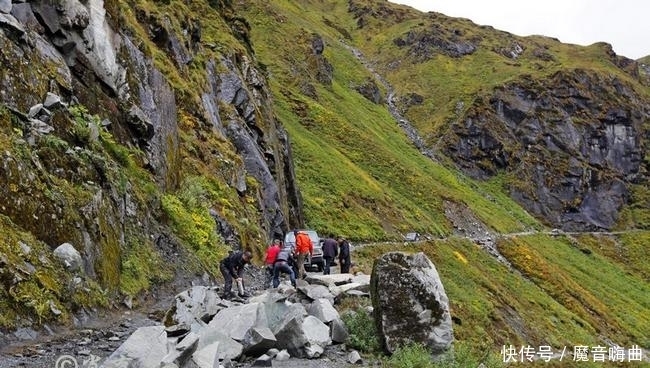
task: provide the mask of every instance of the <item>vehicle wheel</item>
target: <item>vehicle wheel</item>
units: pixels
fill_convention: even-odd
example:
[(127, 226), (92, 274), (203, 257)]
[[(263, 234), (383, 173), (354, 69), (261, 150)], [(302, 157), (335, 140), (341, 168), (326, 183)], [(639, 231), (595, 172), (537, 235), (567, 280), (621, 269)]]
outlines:
[(324, 268), (323, 264), (318, 264), (316, 265), (317, 269), (318, 272), (322, 272), (323, 270), (323, 266)]

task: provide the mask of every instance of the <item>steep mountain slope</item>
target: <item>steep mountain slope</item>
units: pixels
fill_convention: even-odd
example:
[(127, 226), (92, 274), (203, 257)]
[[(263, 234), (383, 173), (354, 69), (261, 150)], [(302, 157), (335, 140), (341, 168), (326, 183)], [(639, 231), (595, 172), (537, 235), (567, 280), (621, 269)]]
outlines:
[[(479, 27), (466, 20), (449, 18), (435, 13), (417, 15), (404, 11), (383, 11), (399, 21), (393, 25), (376, 16), (386, 4), (364, 6), (362, 2), (352, 2), (350, 8), (358, 21), (369, 25), (359, 30), (365, 37), (361, 47), (394, 86), (398, 94), (409, 97), (401, 104), (405, 115), (415, 124), (430, 146), (442, 151), (471, 177), (486, 178), (505, 173), (505, 187), (522, 206), (549, 225), (570, 230), (611, 229), (617, 227), (647, 227), (647, 212), (638, 208), (648, 208), (646, 187), (648, 182), (648, 90), (641, 75), (641, 65), (634, 61), (615, 55), (608, 44), (600, 43), (587, 47), (561, 44), (555, 40), (538, 37), (523, 38), (484, 27)], [(380, 32), (382, 37), (368, 36)]]
[[(290, 86), (299, 85), (301, 98), (308, 98), (322, 105), (329, 103), (322, 99), (339, 84), (361, 91), (368, 83), (374, 83), (377, 94), (382, 94), (382, 84), (349, 59), (345, 62), (340, 54), (349, 55), (346, 45), (352, 45), (388, 81), (396, 96), (396, 107), (417, 130), (427, 146), (449, 158), (468, 175), (482, 179), (498, 177), (511, 197), (546, 224), (571, 230), (647, 227), (648, 136), (649, 93), (640, 76), (641, 65), (634, 61), (615, 55), (608, 44), (597, 44), (587, 47), (562, 44), (555, 40), (541, 37), (522, 38), (486, 27), (479, 27), (467, 20), (450, 18), (436, 13), (423, 14), (408, 8), (384, 2), (352, 1), (348, 3), (301, 2), (296, 4), (261, 7), (258, 14), (277, 13), (273, 19), (256, 21), (252, 13), (254, 45), (266, 63), (265, 53), (280, 49), (288, 61), (278, 78), (286, 81), (282, 86), (285, 97)], [(320, 73), (316, 52), (308, 46), (313, 32), (324, 39), (323, 60), (330, 63), (331, 82), (321, 83), (314, 74)], [(301, 71), (296, 63), (301, 60), (312, 67)], [(332, 146), (338, 137), (331, 135), (325, 144)], [(380, 119), (368, 115), (367, 120), (379, 125)], [(331, 110), (344, 112), (336, 100)], [(318, 187), (318, 193), (332, 192), (332, 188)], [(280, 62), (274, 61), (275, 67), (283, 68)], [(270, 29), (282, 29), (280, 34)]]
[[(335, 9), (310, 8), (304, 3), (245, 3), (238, 10), (246, 14), (251, 24), (251, 37), (259, 59), (266, 64), (271, 74), (271, 84), (279, 117), (293, 139), (296, 171), (303, 196), (307, 222), (325, 232), (343, 233), (358, 239), (393, 238), (410, 229), (434, 235), (450, 234), (453, 226), (443, 215), (446, 201), (461, 203), (472, 208), (479, 218), (498, 231), (517, 231), (534, 225), (535, 221), (502, 193), (495, 181), (488, 183), (471, 182), (455, 171), (422, 155), (414, 148), (384, 105), (365, 97), (359, 91), (374, 86), (380, 95), (382, 86), (354, 55), (351, 40), (337, 41), (342, 37), (339, 29), (323, 14), (337, 14)], [(354, 19), (346, 12), (337, 20)]]

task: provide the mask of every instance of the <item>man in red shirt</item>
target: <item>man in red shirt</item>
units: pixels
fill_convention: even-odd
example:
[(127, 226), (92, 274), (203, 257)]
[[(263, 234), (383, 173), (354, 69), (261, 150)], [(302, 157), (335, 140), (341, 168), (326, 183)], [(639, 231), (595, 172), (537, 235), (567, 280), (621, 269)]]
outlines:
[(310, 258), (313, 254), (313, 245), (309, 236), (307, 233), (296, 230), (294, 230), (295, 242), (295, 248), (297, 256), (298, 278), (303, 279), (306, 275), (306, 271), (304, 266), (305, 260), (309, 253)]
[(281, 249), (281, 239), (274, 239), (273, 243), (267, 248), (265, 259), (265, 284), (267, 288), (271, 286), (273, 276), (273, 272), (274, 264), (278, 254)]

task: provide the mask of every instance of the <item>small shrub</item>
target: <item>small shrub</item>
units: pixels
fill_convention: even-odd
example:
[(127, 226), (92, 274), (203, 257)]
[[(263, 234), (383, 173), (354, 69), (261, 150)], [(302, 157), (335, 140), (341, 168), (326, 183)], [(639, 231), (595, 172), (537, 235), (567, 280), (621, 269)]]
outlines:
[(342, 317), (343, 320), (349, 333), (348, 345), (363, 352), (370, 353), (375, 352), (380, 350), (380, 345), (373, 318), (365, 309), (360, 309), (362, 310), (346, 312)]
[(397, 349), (390, 358), (386, 360), (384, 366), (388, 368), (424, 368), (435, 367), (430, 353), (424, 345), (417, 343), (413, 343)]
[(172, 278), (171, 272), (159, 253), (155, 251), (152, 244), (145, 241), (140, 242), (136, 241), (129, 245), (122, 258), (121, 268), (120, 289), (124, 294), (133, 296), (142, 291), (148, 290), (153, 283), (168, 281)]

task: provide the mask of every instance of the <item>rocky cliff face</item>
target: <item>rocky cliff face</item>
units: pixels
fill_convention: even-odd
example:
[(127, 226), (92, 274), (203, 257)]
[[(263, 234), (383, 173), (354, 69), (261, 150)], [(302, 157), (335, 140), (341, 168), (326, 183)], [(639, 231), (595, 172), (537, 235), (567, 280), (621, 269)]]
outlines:
[[(148, 244), (161, 253), (180, 246), (169, 227), (170, 219), (160, 211), (161, 197), (174, 194), (191, 177), (202, 177), (223, 193), (223, 199), (212, 204), (197, 198), (188, 201), (209, 206), (214, 220), (212, 227), (224, 242), (234, 247), (258, 247), (274, 235), (303, 223), (298, 190), (295, 184), (288, 136), (272, 113), (264, 72), (259, 70), (246, 44), (246, 28), (229, 14), (228, 4), (194, 4), (204, 7), (204, 15), (220, 20), (222, 34), (233, 46), (224, 49), (203, 39), (202, 26), (194, 8), (176, 14), (170, 5), (169, 13), (137, 3), (129, 7), (112, 0), (3, 2), (0, 11), (0, 94), (2, 159), (0, 163), (0, 215), (52, 248), (70, 241), (84, 256), (84, 275), (111, 291), (122, 289), (121, 274), (125, 272), (125, 257), (140, 244)], [(47, 95), (61, 101), (49, 110), (42, 107)], [(5, 285), (10, 290), (20, 282), (14, 279)], [(256, 214), (247, 208), (253, 203)]]
[(504, 170), (511, 179), (510, 194), (532, 213), (544, 219), (554, 227), (578, 231), (612, 229), (616, 223), (621, 209), (629, 199), (631, 185), (648, 185), (647, 143), (650, 102), (634, 90), (633, 86), (618, 78), (585, 70), (559, 71), (549, 79), (541, 81), (525, 77), (494, 90), (491, 95), (477, 99), (464, 117), (452, 126), (444, 151), (474, 178), (489, 178)]

